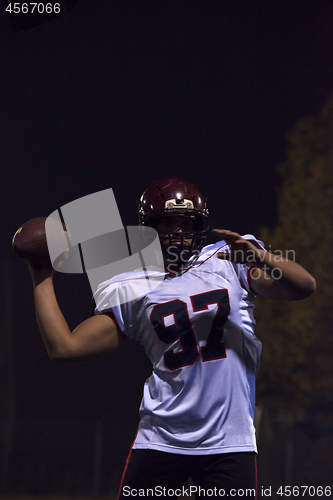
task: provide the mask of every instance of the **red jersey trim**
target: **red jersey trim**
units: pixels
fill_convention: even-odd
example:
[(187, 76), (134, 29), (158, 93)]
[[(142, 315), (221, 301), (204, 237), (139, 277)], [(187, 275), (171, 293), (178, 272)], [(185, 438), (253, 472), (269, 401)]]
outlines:
[(119, 500), (125, 477), (129, 464), (133, 448), (137, 435), (139, 431), (139, 427), (138, 426), (137, 432), (135, 436), (134, 440), (130, 448), (130, 449), (125, 465), (122, 476), (121, 480), (117, 497), (117, 500)]
[(251, 285), (252, 279), (252, 275), (254, 271), (258, 269), (258, 267), (254, 265), (247, 270), (247, 279), (249, 287), (251, 291), (255, 296), (256, 294), (253, 289)]
[(222, 248), (229, 246), (226, 243), (220, 247), (204, 260), (200, 263), (196, 264), (194, 262), (193, 268), (197, 268), (199, 267), (211, 258), (215, 256), (218, 252), (220, 252)]

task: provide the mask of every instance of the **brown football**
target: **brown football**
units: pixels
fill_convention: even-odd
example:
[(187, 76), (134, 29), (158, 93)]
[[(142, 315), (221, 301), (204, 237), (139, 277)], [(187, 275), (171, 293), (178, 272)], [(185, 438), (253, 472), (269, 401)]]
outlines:
[(36, 265), (42, 266), (51, 265), (46, 237), (45, 224), (47, 217), (36, 217), (24, 223), (16, 232), (12, 241), (12, 248), (19, 257)]

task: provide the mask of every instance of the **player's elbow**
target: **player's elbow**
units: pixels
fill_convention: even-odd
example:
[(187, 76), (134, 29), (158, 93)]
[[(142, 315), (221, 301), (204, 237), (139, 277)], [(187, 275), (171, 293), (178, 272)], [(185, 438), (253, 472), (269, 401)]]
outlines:
[(309, 296), (316, 291), (316, 282), (315, 278), (311, 276), (308, 285), (308, 290), (307, 288), (308, 293), (308, 297)]
[(73, 359), (74, 357), (70, 350), (59, 346), (53, 346), (51, 349), (50, 346), (47, 350), (50, 360), (56, 362), (67, 361)]
[(298, 293), (298, 299), (300, 300), (305, 299), (312, 295), (316, 290), (316, 280), (310, 275), (309, 275), (306, 281), (301, 288)]
[(46, 347), (49, 358), (53, 361), (58, 362), (65, 361), (69, 361), (74, 359), (80, 356), (80, 351), (78, 347), (74, 341), (75, 340), (69, 337), (61, 340), (59, 339), (53, 342), (46, 342)]
[(316, 291), (316, 282), (315, 278), (311, 276), (311, 281), (309, 289), (310, 293), (310, 295)]

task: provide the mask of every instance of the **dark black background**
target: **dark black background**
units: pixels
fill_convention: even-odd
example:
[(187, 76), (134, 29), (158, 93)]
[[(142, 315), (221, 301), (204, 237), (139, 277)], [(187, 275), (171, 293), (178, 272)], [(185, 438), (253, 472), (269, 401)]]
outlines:
[[(11, 253), (11, 239), (15, 231), (24, 221), (39, 215), (48, 215), (60, 206), (88, 194), (113, 187), (124, 225), (137, 224), (137, 205), (140, 194), (155, 179), (170, 175), (189, 178), (208, 198), (212, 227), (226, 228), (243, 233), (256, 233), (260, 226), (274, 227), (277, 221), (277, 202), (276, 187), (280, 183), (274, 168), (285, 158), (286, 134), (299, 118), (316, 113), (333, 90), (333, 2), (324, 0), (295, 1), (195, 0), (82, 0), (71, 11), (53, 21), (13, 34), (4, 6), (0, 10), (0, 76), (1, 234), (0, 255), (3, 269), (10, 269), (11, 279), (3, 277), (3, 322), (8, 321), (11, 303), (13, 314), (13, 331), (16, 414), (22, 416), (85, 414), (89, 416), (135, 413), (140, 400), (142, 381), (151, 368), (135, 354), (139, 346), (131, 346), (97, 361), (57, 365), (50, 363), (39, 336), (34, 317), (31, 285), (25, 264)], [(57, 275), (55, 280), (60, 304), (72, 328), (90, 314), (90, 290), (86, 276)], [(2, 367), (9, 363), (4, 341)]]

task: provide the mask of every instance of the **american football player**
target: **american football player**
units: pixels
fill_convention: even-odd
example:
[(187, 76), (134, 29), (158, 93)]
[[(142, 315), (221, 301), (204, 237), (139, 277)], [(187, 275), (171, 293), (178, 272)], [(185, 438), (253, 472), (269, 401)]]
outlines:
[(128, 277), (106, 280), (96, 294), (95, 314), (71, 332), (57, 304), (52, 283), (53, 270), (30, 268), (33, 281), (37, 321), (48, 352), (52, 359), (75, 359), (99, 354), (117, 347), (121, 337), (137, 339), (142, 343), (154, 370), (144, 386), (139, 427), (127, 461), (119, 491), (119, 498), (135, 496), (180, 496), (185, 482), (191, 477), (193, 482), (191, 494), (241, 498), (245, 489), (256, 491), (256, 445), (253, 421), (255, 404), (255, 381), (259, 366), (261, 344), (254, 334), (253, 301), (256, 295), (279, 300), (295, 300), (307, 298), (315, 289), (315, 280), (302, 266), (266, 251), (262, 242), (251, 235), (242, 236), (235, 232), (221, 229), (213, 230), (220, 241), (204, 247), (208, 226), (208, 211), (205, 200), (198, 189), (189, 181), (177, 178), (166, 178), (155, 182), (143, 193), (139, 205), (139, 225), (154, 227), (159, 235), (164, 259), (165, 275), (160, 285), (141, 297), (115, 302), (117, 295), (124, 297), (131, 281)]

